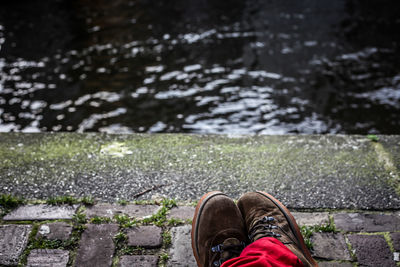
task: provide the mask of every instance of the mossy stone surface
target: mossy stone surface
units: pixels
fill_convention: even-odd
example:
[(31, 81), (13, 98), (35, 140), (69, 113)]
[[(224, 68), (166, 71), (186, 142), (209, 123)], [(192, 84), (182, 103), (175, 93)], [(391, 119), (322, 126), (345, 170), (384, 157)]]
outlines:
[[(364, 136), (299, 135), (283, 136), (234, 136), (212, 135), (160, 134), (108, 135), (104, 134), (52, 133), (29, 134), (15, 133), (0, 133), (0, 193), (11, 193), (29, 198), (47, 198), (51, 196), (68, 194), (78, 196), (91, 195), (104, 201), (115, 201), (119, 199), (131, 200), (140, 193), (153, 188), (137, 199), (150, 199), (154, 194), (184, 200), (197, 200), (203, 193), (213, 190), (220, 190), (235, 198), (248, 191), (261, 190), (271, 193), (287, 205), (296, 208), (350, 208), (377, 209), (400, 208), (400, 199), (390, 182), (391, 176), (377, 156), (373, 143)], [(400, 143), (400, 136), (393, 136), (391, 140)]]

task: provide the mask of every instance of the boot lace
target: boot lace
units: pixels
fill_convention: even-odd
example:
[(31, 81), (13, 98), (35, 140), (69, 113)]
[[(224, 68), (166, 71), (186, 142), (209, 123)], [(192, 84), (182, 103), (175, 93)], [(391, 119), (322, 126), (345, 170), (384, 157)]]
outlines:
[(274, 229), (278, 229), (278, 226), (272, 224), (276, 223), (275, 222), (275, 220), (273, 217), (269, 217), (265, 216), (257, 221), (253, 226), (249, 234), (249, 239), (253, 242), (255, 237), (259, 235), (261, 235), (264, 237), (272, 237), (276, 238), (281, 237), (281, 235), (273, 231)]
[[(228, 244), (230, 245), (223, 244), (219, 244), (211, 248), (212, 253), (220, 253), (220, 259), (213, 261), (213, 266), (217, 266), (215, 267), (221, 266), (223, 262), (232, 258), (235, 257), (239, 256), (242, 251), (246, 245), (243, 241), (238, 244)], [(223, 258), (222, 255), (226, 255)]]

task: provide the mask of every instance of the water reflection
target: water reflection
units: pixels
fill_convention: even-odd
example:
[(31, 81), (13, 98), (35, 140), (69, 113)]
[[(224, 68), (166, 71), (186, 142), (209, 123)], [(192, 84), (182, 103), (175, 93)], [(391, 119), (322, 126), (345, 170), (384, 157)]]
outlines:
[(400, 64), (399, 45), (400, 3), (394, 0), (376, 1), (347, 0), (329, 1), (235, 1), (156, 1), (106, 1), (23, 0), (16, 2), (7, 1), (0, 4), (0, 131), (72, 131), (141, 132), (253, 133), (271, 134), (297, 133), (400, 133)]

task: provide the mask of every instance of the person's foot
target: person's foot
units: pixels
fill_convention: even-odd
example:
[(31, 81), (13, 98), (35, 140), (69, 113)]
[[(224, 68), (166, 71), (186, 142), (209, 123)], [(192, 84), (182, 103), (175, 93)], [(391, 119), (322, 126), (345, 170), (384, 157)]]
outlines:
[(191, 235), (193, 252), (198, 265), (203, 267), (214, 266), (219, 266), (226, 260), (239, 256), (245, 245), (247, 238), (243, 218), (237, 206), (231, 199), (221, 192), (215, 191), (206, 194), (202, 197), (196, 207), (192, 225), (192, 230)]
[(270, 195), (264, 192), (259, 191), (244, 194), (239, 200), (237, 204), (244, 218), (250, 241), (253, 242), (263, 237), (273, 237), (278, 239), (300, 259), (304, 266), (318, 266), (316, 262), (315, 262), (305, 244), (299, 228), (294, 218), (288, 209), (279, 201)]

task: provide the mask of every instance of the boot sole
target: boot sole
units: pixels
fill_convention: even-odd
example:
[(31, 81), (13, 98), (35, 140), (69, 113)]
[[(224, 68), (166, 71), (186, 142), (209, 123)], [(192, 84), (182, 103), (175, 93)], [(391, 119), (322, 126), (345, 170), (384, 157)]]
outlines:
[(201, 213), (206, 203), (213, 197), (218, 195), (222, 195), (226, 196), (225, 194), (219, 191), (212, 191), (203, 195), (196, 206), (196, 207), (192, 223), (191, 239), (191, 243), (194, 256), (199, 267), (203, 267), (204, 266), (200, 264), (200, 260), (199, 255), (197, 244), (198, 230), (198, 225)]
[(255, 192), (267, 198), (273, 202), (281, 211), (285, 216), (288, 222), (290, 227), (293, 231), (302, 251), (307, 259), (312, 263), (314, 267), (318, 267), (318, 266), (317, 262), (313, 259), (308, 249), (305, 244), (303, 237), (299, 228), (293, 216), (287, 208), (278, 200), (269, 194), (265, 192), (261, 191), (257, 191)]

